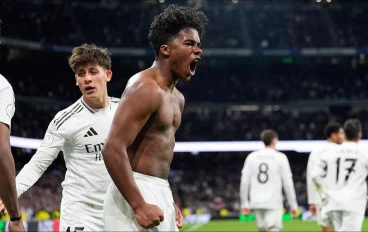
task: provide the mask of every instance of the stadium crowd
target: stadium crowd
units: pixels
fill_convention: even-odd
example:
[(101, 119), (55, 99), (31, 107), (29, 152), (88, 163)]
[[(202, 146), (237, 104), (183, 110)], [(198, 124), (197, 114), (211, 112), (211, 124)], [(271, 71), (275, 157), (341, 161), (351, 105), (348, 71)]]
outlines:
[[(358, 118), (362, 121), (364, 128), (363, 138), (368, 138), (368, 110), (363, 108), (351, 109), (347, 112), (343, 112), (345, 108), (340, 109), (336, 112), (327, 110), (313, 110), (303, 111), (303, 110), (283, 108), (275, 110), (267, 110), (267, 107), (261, 109), (256, 111), (244, 111), (234, 110), (230, 107), (216, 108), (197, 106), (192, 107), (188, 106), (188, 110), (184, 111), (182, 123), (177, 135), (177, 141), (230, 141), (259, 140), (259, 135), (261, 131), (267, 128), (272, 128), (278, 131), (281, 140), (315, 140), (324, 139), (323, 132), (323, 128), (328, 122), (333, 121), (343, 122), (348, 118), (353, 117)], [(43, 139), (46, 129), (58, 110), (61, 110), (60, 106), (54, 105), (32, 103), (32, 107), (28, 102), (17, 104), (16, 113), (13, 118), (14, 124), (12, 128), (12, 135), (22, 137)]]
[[(367, 98), (368, 80), (368, 65), (364, 56), (347, 58), (324, 58), (321, 62), (321, 58), (290, 58), (292, 63), (284, 63), (282, 58), (238, 58), (204, 57), (196, 72), (196, 74), (189, 83), (183, 82), (178, 83), (178, 89), (184, 93), (187, 103), (209, 102), (224, 103), (237, 103), (241, 104), (250, 103), (284, 103), (307, 100), (335, 100), (346, 99), (361, 100)], [(74, 101), (80, 97), (80, 93), (74, 82), (74, 74), (68, 66), (64, 54), (52, 55), (52, 53), (33, 52), (31, 57), (0, 62), (1, 73), (8, 78), (12, 85), (16, 94), (27, 97), (46, 98), (59, 101)], [(131, 58), (113, 57), (112, 67), (113, 75), (112, 81), (108, 85), (110, 96), (120, 97), (125, 87), (127, 80), (135, 73), (152, 66), (152, 58)]]
[[(367, 4), (362, 3), (350, 5), (337, 2), (330, 4), (319, 4), (314, 1), (294, 1), (292, 5), (286, 1), (275, 4), (270, 0), (267, 4), (254, 1), (239, 1), (236, 5), (230, 1), (202, 1), (187, 1), (189, 5), (200, 7), (209, 17), (211, 21), (208, 31), (208, 40), (205, 46), (213, 48), (221, 48), (225, 47), (263, 49), (267, 48), (280, 49), (319, 47), (363, 47), (368, 43), (366, 33), (367, 27), (366, 20)], [(119, 1), (85, 1), (75, 0), (71, 1), (43, 0), (34, 1), (22, 0), (4, 0), (2, 4), (5, 8), (3, 16), (5, 24), (3, 35), (10, 38), (42, 42), (48, 44), (70, 45), (71, 46), (78, 45), (82, 42), (92, 42), (111, 47), (148, 47), (147, 33), (150, 21), (157, 13), (166, 7), (168, 3), (160, 4), (157, 0), (145, 1), (127, 1), (123, 4)], [(225, 28), (227, 32), (217, 33)], [(170, 3), (175, 2), (184, 2), (171, 0)]]
[[(367, 100), (368, 78), (365, 56), (344, 58), (339, 57), (287, 59), (282, 63), (272, 58), (264, 58), (260, 61), (255, 58), (222, 57), (208, 57), (202, 60), (196, 74), (190, 83), (179, 82), (178, 87), (185, 95), (187, 104), (176, 141), (207, 141), (258, 140), (262, 129), (271, 128), (278, 132), (281, 140), (307, 140), (324, 139), (322, 131), (325, 124), (330, 121), (342, 122), (349, 117), (358, 117), (363, 123), (363, 138), (368, 138), (368, 110), (364, 108), (341, 108), (337, 111), (330, 107), (295, 108), (281, 105), (313, 100), (318, 105), (319, 100)], [(216, 48), (289, 49), (315, 47), (360, 47), (367, 44), (367, 26), (365, 17), (368, 8), (366, 4), (357, 5), (279, 4), (234, 3), (211, 4), (207, 1), (201, 1), (200, 6), (212, 20), (203, 47)], [(53, 44), (74, 46), (84, 42), (91, 42), (110, 47), (148, 47), (147, 32), (152, 16), (167, 6), (153, 1), (117, 4), (121, 1), (86, 1), (3, 0), (4, 37)], [(12, 125), (12, 136), (42, 139), (48, 125), (56, 113), (80, 97), (79, 89), (74, 86), (73, 73), (67, 66), (65, 55), (9, 49), (8, 59), (0, 59), (1, 73), (10, 80), (16, 94), (16, 111)], [(239, 194), (240, 172), (247, 153), (201, 153), (197, 155), (186, 153), (175, 154), (169, 179), (175, 200), (181, 208), (194, 212), (210, 213), (218, 217), (222, 208), (226, 209), (229, 216), (236, 216), (239, 211)], [(65, 166), (61, 154), (41, 179), (21, 197), (21, 206), (28, 219), (35, 217), (42, 210), (52, 213), (60, 209), (61, 185), (65, 172)], [(112, 70), (114, 75), (108, 89), (111, 96), (120, 97), (127, 80), (132, 74), (151, 65), (153, 57), (137, 58), (114, 58)], [(307, 207), (305, 172), (308, 155), (288, 151), (299, 205)], [(36, 151), (28, 149), (12, 148), (18, 172)], [(226, 33), (217, 33), (226, 27)], [(249, 105), (244, 108), (235, 104)], [(261, 104), (271, 104), (271, 108)]]

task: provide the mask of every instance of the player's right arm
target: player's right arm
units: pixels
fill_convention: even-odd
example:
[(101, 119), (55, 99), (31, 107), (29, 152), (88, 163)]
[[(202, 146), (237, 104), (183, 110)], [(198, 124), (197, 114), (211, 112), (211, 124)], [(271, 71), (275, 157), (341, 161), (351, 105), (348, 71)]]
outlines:
[(327, 160), (324, 159), (323, 154), (321, 154), (316, 161), (316, 163), (313, 168), (312, 166), (311, 174), (311, 178), (314, 183), (317, 192), (320, 196), (322, 200), (325, 198), (324, 193), (322, 182), (324, 177), (326, 176), (327, 164)]
[(144, 228), (150, 228), (160, 223), (163, 219), (163, 212), (156, 206), (147, 204), (142, 195), (135, 182), (127, 151), (127, 149), (133, 142), (151, 115), (159, 109), (163, 101), (162, 91), (155, 82), (138, 82), (129, 83), (124, 91), (114, 117), (106, 143), (102, 151), (103, 158), (108, 171), (114, 183), (122, 195), (132, 208), (139, 224)]
[(16, 185), (18, 197), (30, 188), (41, 177), (44, 172), (51, 164), (58, 155), (65, 143), (67, 130), (64, 124), (57, 129), (58, 125), (54, 125), (58, 122), (58, 120), (60, 113), (55, 116), (55, 119), (51, 122), (42, 142), (41, 145), (31, 159), (22, 169), (19, 173), (16, 178)]
[(320, 201), (315, 184), (312, 179), (311, 177), (311, 173), (313, 168), (316, 164), (316, 156), (318, 155), (318, 151), (314, 151), (310, 153), (308, 160), (306, 175), (307, 183), (307, 189), (308, 203), (310, 206), (310, 211), (314, 214), (316, 214), (316, 204), (318, 204), (321, 202)]
[(245, 161), (244, 164), (242, 171), (240, 187), (240, 196), (241, 210), (242, 214), (248, 215), (250, 212), (249, 194), (250, 188), (251, 169), (250, 158), (249, 160), (250, 157), (248, 156)]

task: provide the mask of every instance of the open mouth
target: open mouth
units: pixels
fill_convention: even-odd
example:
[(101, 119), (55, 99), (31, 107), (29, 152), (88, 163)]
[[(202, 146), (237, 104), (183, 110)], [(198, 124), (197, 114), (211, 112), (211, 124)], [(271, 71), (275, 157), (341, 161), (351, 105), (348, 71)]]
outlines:
[(90, 92), (96, 88), (89, 86), (88, 86), (84, 88), (86, 89), (85, 90), (88, 92)]
[(196, 68), (200, 60), (200, 58), (197, 58), (193, 60), (190, 64), (190, 70), (193, 75), (194, 75)]

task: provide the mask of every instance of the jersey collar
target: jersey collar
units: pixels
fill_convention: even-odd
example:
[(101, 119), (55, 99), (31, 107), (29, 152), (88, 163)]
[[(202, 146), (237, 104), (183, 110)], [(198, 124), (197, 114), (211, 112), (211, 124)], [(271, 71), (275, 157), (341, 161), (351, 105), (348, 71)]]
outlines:
[(93, 114), (100, 113), (105, 114), (110, 108), (111, 110), (111, 99), (109, 96), (108, 106), (104, 108), (99, 109), (95, 109), (89, 106), (83, 99), (83, 97), (80, 98), (82, 99), (80, 99), (83, 106), (89, 111)]

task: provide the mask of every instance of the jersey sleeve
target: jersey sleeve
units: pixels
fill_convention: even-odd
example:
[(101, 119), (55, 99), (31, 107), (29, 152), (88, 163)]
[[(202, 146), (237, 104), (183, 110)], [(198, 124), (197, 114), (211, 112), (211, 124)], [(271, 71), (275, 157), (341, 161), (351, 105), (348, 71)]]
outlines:
[(291, 209), (297, 209), (298, 205), (297, 204), (295, 191), (292, 176), (292, 174), (289, 162), (286, 156), (284, 154), (281, 159), (281, 163), (282, 171), (281, 169), (282, 175), (282, 180), (283, 188), (285, 192), (286, 197), (289, 205)]
[(249, 155), (245, 161), (241, 174), (240, 193), (241, 208), (249, 208), (250, 206), (249, 200), (250, 182), (251, 174), (250, 176), (251, 168), (251, 163)]
[[(360, 151), (361, 155), (360, 153), (360, 156), (365, 158), (363, 158), (364, 160), (365, 168), (365, 172), (368, 173), (368, 152), (367, 147), (363, 147), (365, 148), (361, 148)], [(368, 187), (368, 176), (366, 176), (366, 180), (365, 180)], [(368, 199), (368, 190), (366, 194), (367, 196), (367, 201)]]
[(1, 122), (9, 126), (9, 130), (11, 127), (11, 120), (14, 114), (15, 108), (15, 99), (12, 87), (11, 88), (10, 84), (3, 87), (2, 85), (0, 88), (0, 122)]
[(324, 186), (322, 185), (323, 179), (326, 175), (327, 165), (327, 161), (324, 159), (323, 154), (320, 157), (316, 158), (316, 163), (311, 169), (311, 178), (315, 186), (316, 191), (320, 197), (322, 201), (325, 197), (324, 191), (322, 187)]
[[(50, 124), (45, 135), (43, 140), (40, 146), (29, 162), (25, 165), (19, 173), (16, 178), (16, 186), (18, 197), (30, 188), (41, 176), (44, 172), (51, 164), (58, 155), (62, 149), (65, 143), (68, 139), (68, 130), (64, 127), (57, 128), (55, 125), (56, 119), (54, 119)], [(55, 118), (59, 117), (57, 115)]]
[(318, 194), (315, 183), (313, 181), (311, 176), (313, 168), (317, 165), (316, 161), (318, 153), (317, 151), (313, 151), (310, 155), (308, 160), (306, 178), (307, 184), (307, 188), (308, 204), (320, 204), (321, 202), (321, 200)]

